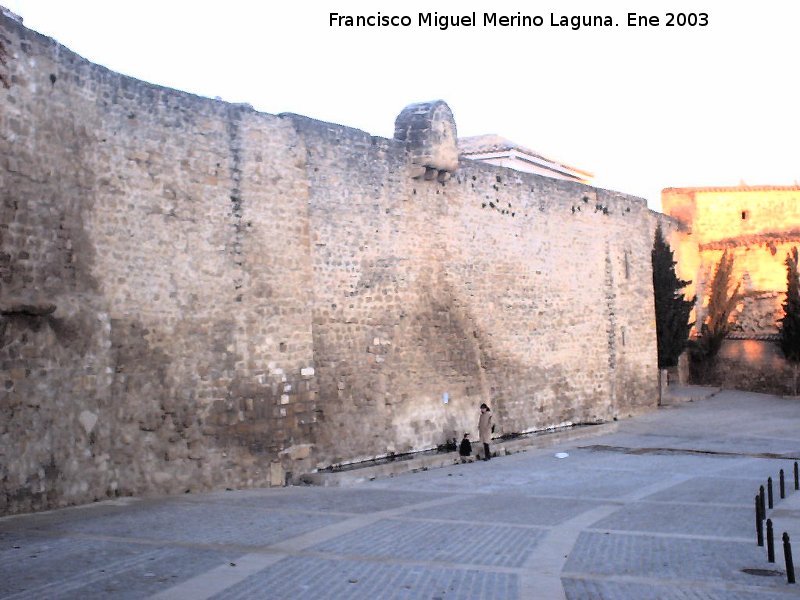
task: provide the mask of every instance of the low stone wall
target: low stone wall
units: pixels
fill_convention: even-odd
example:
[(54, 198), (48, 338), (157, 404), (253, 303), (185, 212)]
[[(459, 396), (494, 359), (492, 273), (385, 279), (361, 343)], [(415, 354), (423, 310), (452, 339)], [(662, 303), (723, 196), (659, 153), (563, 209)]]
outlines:
[(778, 342), (768, 340), (739, 340), (729, 339), (724, 342), (718, 355), (711, 363), (701, 364), (694, 362), (691, 369), (691, 382), (700, 385), (711, 385), (727, 388), (758, 392), (787, 395), (796, 395), (794, 367), (784, 358)]

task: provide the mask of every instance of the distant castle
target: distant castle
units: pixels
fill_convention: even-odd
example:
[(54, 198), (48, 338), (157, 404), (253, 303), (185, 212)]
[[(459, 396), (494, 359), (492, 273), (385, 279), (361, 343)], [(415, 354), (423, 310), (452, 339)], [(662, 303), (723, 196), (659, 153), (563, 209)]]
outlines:
[(741, 282), (742, 299), (737, 308), (733, 331), (723, 351), (718, 371), (715, 375), (717, 383), (731, 387), (764, 391), (789, 392), (786, 386), (791, 377), (784, 373), (787, 368), (775, 343), (787, 285), (786, 257), (793, 247), (800, 246), (800, 186), (739, 186), (727, 187), (667, 188), (662, 193), (663, 212), (683, 224), (687, 230), (672, 238), (679, 276), (693, 282), (686, 295), (698, 294), (697, 321), (702, 323), (709, 294), (708, 286), (724, 251), (734, 256), (734, 279)]

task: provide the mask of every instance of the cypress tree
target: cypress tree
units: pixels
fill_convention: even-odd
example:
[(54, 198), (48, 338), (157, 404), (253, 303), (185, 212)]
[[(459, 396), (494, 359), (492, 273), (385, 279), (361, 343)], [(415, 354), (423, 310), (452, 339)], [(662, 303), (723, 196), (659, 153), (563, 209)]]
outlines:
[(723, 341), (732, 328), (731, 316), (741, 298), (739, 291), (741, 282), (737, 283), (730, 293), (733, 271), (734, 257), (725, 250), (715, 271), (710, 287), (710, 296), (705, 320), (701, 328), (700, 341), (700, 358), (704, 360), (713, 359), (719, 351)]
[(798, 248), (794, 247), (785, 260), (787, 271), (787, 292), (783, 307), (784, 315), (779, 321), (779, 336), (781, 348), (787, 360), (793, 363), (794, 377), (794, 393), (797, 394), (797, 372), (800, 361), (800, 283), (798, 271)]
[(686, 300), (681, 290), (692, 282), (677, 278), (675, 271), (676, 263), (673, 259), (673, 251), (664, 238), (660, 223), (655, 232), (654, 243), (651, 255), (653, 270), (653, 283), (656, 319), (658, 358), (658, 365), (660, 369), (676, 366), (680, 355), (687, 345), (688, 336), (693, 323), (689, 323), (689, 316), (697, 297)]

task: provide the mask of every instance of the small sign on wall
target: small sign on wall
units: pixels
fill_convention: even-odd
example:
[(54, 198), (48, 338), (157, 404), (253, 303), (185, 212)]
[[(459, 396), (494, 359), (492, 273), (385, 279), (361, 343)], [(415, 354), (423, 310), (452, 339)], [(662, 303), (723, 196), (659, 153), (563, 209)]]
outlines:
[(448, 404), (449, 400), (449, 396), (448, 392), (444, 392), (442, 396), (442, 399), (444, 404)]

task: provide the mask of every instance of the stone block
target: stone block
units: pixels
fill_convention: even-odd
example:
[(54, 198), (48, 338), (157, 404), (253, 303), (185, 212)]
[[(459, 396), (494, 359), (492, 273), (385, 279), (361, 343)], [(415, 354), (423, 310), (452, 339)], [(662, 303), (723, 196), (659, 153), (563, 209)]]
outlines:
[(281, 463), (277, 461), (270, 463), (269, 478), (269, 484), (273, 487), (277, 487), (285, 485), (285, 471)]

